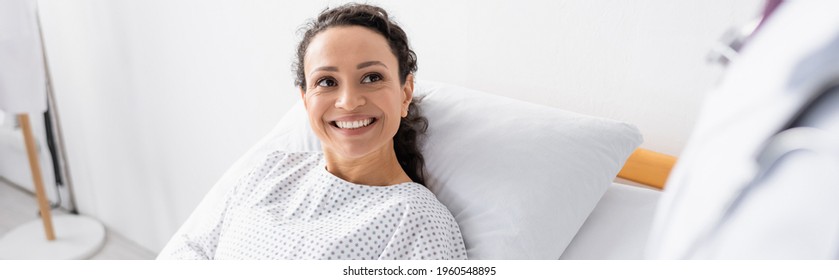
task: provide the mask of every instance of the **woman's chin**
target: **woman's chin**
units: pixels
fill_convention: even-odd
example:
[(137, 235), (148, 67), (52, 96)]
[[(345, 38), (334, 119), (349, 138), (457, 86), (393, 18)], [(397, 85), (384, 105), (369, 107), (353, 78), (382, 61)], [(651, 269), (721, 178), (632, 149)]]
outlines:
[(392, 145), (388, 148), (387, 145), (380, 145), (374, 144), (372, 138), (371, 140), (351, 141), (343, 143), (332, 143), (329, 147), (325, 147), (324, 152), (329, 153), (344, 159), (359, 159), (367, 157), (374, 156), (377, 158), (381, 158), (381, 152), (385, 149), (390, 149), (388, 151), (392, 152)]

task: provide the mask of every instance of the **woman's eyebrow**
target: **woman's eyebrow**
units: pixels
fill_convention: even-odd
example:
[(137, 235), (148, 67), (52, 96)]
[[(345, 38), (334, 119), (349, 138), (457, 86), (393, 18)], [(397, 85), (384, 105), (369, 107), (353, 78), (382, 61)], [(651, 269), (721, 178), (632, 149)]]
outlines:
[(358, 64), (357, 67), (357, 69), (361, 69), (367, 67), (369, 67), (375, 65), (380, 65), (386, 68), (388, 68), (385, 64), (379, 61), (366, 61), (368, 62), (363, 62)]
[[(386, 68), (388, 68), (385, 64), (379, 61), (368, 61), (366, 62), (362, 62), (357, 65), (357, 69), (363, 69), (361, 68), (369, 67), (375, 65), (380, 65)], [(323, 71), (338, 72), (338, 68), (334, 66), (322, 66), (315, 68), (312, 72), (311, 70), (310, 75), (318, 71)]]
[(316, 68), (310, 72), (310, 75), (318, 71), (324, 71), (337, 72), (338, 70), (338, 68), (334, 66), (324, 66)]

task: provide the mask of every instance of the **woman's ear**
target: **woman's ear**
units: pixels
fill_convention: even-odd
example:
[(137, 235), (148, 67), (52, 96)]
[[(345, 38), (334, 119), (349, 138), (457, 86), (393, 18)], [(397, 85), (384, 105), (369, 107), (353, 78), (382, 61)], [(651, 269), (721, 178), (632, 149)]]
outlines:
[(402, 105), (402, 117), (406, 117), (408, 114), (408, 109), (410, 104), (412, 100), (414, 88), (414, 78), (412, 73), (409, 73), (406, 78), (405, 84), (403, 86), (404, 99)]

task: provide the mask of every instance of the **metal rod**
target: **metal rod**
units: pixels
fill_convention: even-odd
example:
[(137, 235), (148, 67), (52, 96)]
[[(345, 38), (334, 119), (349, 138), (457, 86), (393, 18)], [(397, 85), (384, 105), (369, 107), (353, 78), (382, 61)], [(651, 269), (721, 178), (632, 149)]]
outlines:
[(37, 12), (37, 21), (42, 50), (47, 88), (47, 96), (49, 109), (52, 113), (50, 114), (53, 119), (54, 127), (54, 134), (57, 145), (60, 170), (61, 174), (64, 179), (64, 183), (67, 188), (69, 207), (69, 211), (74, 214), (78, 214), (78, 212), (72, 180), (70, 168), (67, 162), (66, 147), (64, 141), (63, 133), (57, 101), (54, 95), (54, 88), (47, 56), (43, 30), (40, 17), (40, 11)]

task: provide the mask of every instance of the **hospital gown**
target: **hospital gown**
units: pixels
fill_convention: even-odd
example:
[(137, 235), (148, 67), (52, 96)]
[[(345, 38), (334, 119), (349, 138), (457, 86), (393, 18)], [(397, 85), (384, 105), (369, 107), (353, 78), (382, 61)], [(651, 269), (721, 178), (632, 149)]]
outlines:
[(157, 259), (466, 259), (466, 253), (460, 230), (452, 215), (426, 187), (412, 182), (383, 187), (354, 184), (337, 177), (326, 170), (323, 154), (318, 152), (298, 152), (294, 153), (274, 152), (230, 189), (220, 204), (206, 208), (205, 213), (194, 213), (187, 222), (191, 226), (180, 230), (169, 242)]

